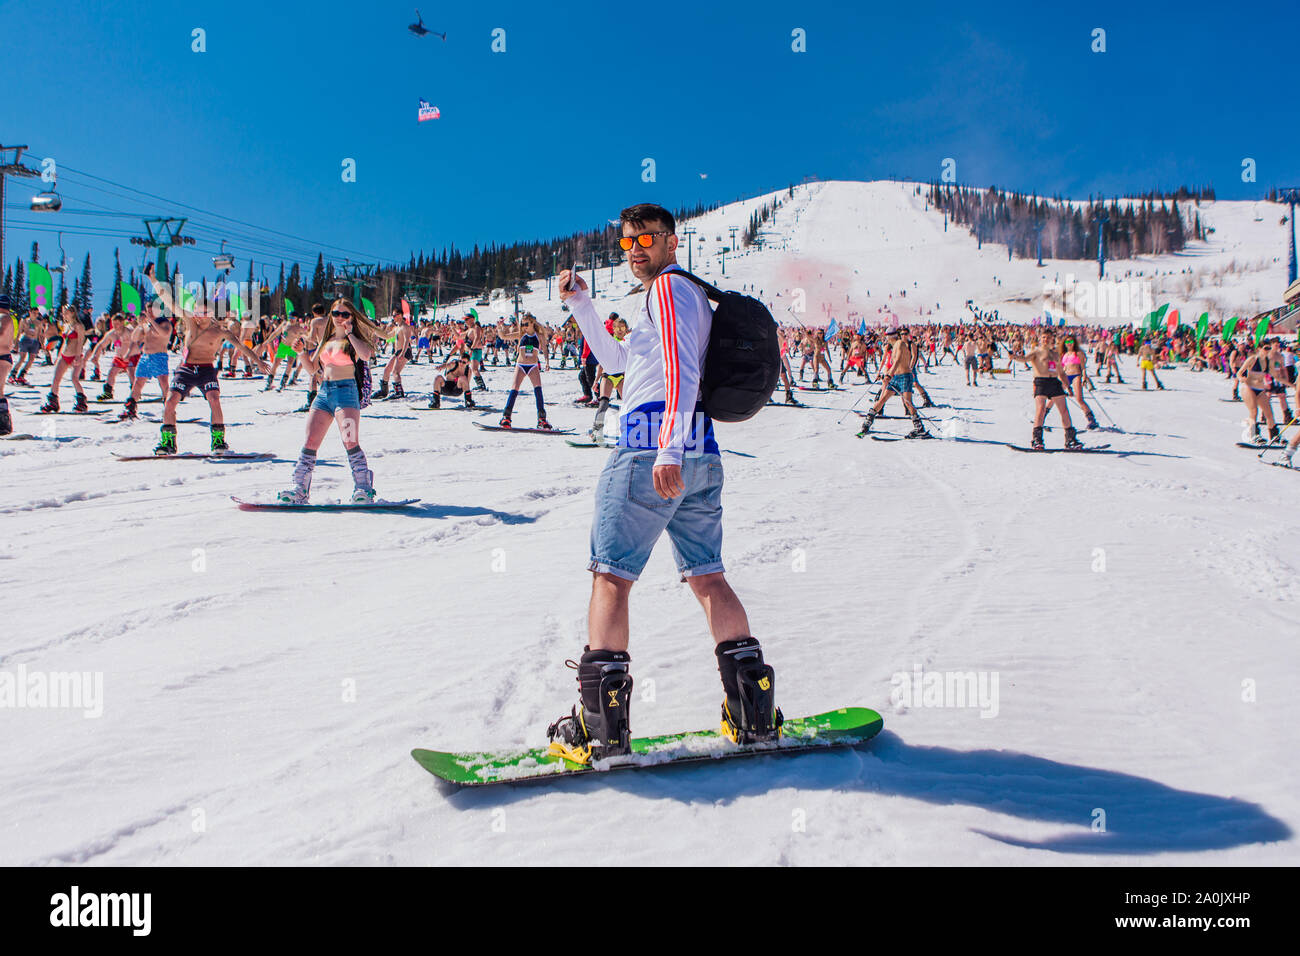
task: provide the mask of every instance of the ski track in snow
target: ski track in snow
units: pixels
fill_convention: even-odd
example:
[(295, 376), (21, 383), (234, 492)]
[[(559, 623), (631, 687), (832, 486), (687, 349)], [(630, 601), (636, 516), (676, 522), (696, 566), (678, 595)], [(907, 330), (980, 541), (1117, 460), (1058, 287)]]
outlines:
[[(576, 702), (575, 673), (564, 666), (585, 644), (592, 489), (607, 456), (537, 435), (483, 435), (471, 415), (363, 412), (362, 437), (381, 496), (422, 499), (405, 513), (242, 513), (228, 496), (269, 495), (285, 485), (302, 439), (302, 416), (254, 414), (297, 407), (302, 395), (262, 394), (241, 380), (221, 380), (235, 449), (277, 453), (272, 463), (114, 462), (111, 452), (148, 452), (158, 426), (30, 417), (40, 397), (13, 399), (15, 427), (76, 440), (15, 442), (0, 449), (0, 564), (12, 625), (0, 638), (0, 669), (102, 673), (103, 716), (89, 719), (74, 709), (0, 709), (0, 865), (276, 865), (585, 864), (593, 841), (617, 841), (627, 862), (728, 864), (1295, 864), (1300, 808), (1292, 729), (1300, 719), (1295, 697), (1296, 521), (1285, 507), (1297, 478), (1236, 447), (1242, 410), (1218, 403), (1230, 389), (1220, 375), (1170, 371), (1168, 395), (1104, 387), (1092, 399), (1127, 430), (1080, 433), (1084, 442), (1160, 456), (1026, 456), (989, 442), (1027, 443), (1031, 405), (1027, 375), (967, 386), (951, 363), (921, 379), (944, 409), (925, 410), (934, 432), (959, 441), (881, 443), (855, 439), (864, 389), (820, 393), (816, 409), (767, 410), (748, 424), (717, 426), (726, 471), (724, 560), (777, 675), (778, 701), (791, 716), (853, 703), (881, 711), (887, 729), (867, 748), (447, 793), (408, 757), (412, 746), (459, 750), (543, 746), (547, 725)], [(789, 244), (728, 257), (726, 282), (701, 254), (697, 271), (731, 289), (754, 282), (784, 320), (789, 288), (804, 287), (811, 311), (848, 293), (906, 312), (916, 302), (996, 304), (1088, 264), (1012, 262), (934, 215), (904, 185), (827, 183), (799, 189), (767, 229)], [(721, 691), (706, 625), (663, 540), (632, 595), (633, 722), (637, 735), (716, 725)], [(894, 676), (926, 671), (991, 672), (999, 677), (998, 714), (893, 702)], [(1222, 237), (1199, 264), (1266, 261), (1277, 253), (1244, 204), (1209, 203), (1201, 211)], [(586, 430), (594, 413), (572, 406), (576, 372), (543, 376), (555, 426)], [(323, 445), (312, 496), (344, 498), (352, 486), (336, 434)], [(771, 197), (757, 197), (694, 222), (711, 241)], [(601, 310), (634, 308), (626, 276), (602, 277)], [(1111, 264), (1112, 271), (1184, 268), (1184, 257)], [(543, 290), (522, 303), (548, 322), (562, 318)], [(180, 425), (181, 450), (206, 448), (206, 426)], [(424, 363), (405, 372), (408, 393), (426, 391), (433, 375)], [(511, 370), (488, 368), (488, 400), (499, 404)], [(1277, 278), (1253, 267), (1229, 277), (1248, 290)], [(907, 421), (878, 420), (876, 431), (900, 436)], [(182, 418), (207, 414), (193, 397)]]

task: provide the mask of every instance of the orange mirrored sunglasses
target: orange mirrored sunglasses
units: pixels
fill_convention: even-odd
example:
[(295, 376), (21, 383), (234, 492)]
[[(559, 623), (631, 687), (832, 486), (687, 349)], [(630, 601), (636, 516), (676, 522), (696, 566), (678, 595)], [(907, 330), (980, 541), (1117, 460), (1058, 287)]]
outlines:
[(667, 231), (657, 231), (638, 234), (634, 237), (620, 237), (618, 241), (620, 246), (624, 251), (632, 250), (634, 242), (644, 248), (649, 248), (653, 245), (655, 237), (669, 235)]

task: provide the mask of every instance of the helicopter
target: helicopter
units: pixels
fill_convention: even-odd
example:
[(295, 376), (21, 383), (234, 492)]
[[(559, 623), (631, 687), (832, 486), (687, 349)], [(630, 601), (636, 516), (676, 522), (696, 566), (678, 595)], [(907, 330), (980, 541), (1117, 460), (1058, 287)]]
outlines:
[(445, 43), (446, 39), (446, 32), (440, 33), (432, 31), (423, 25), (422, 17), (417, 7), (416, 12), (418, 22), (408, 25), (408, 29), (415, 37), (422, 37), (431, 33), (440, 37)]

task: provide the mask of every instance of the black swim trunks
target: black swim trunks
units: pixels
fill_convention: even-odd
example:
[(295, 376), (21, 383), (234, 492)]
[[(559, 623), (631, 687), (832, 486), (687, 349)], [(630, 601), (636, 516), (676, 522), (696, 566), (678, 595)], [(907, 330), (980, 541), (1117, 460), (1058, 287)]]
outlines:
[(1056, 397), (1064, 397), (1066, 393), (1058, 377), (1050, 376), (1039, 376), (1034, 378), (1034, 395), (1052, 399)]
[(182, 364), (177, 368), (170, 387), (171, 391), (180, 393), (182, 397), (187, 396), (191, 389), (198, 388), (204, 396), (211, 391), (219, 391), (219, 384), (216, 367), (212, 365), (202, 365)]

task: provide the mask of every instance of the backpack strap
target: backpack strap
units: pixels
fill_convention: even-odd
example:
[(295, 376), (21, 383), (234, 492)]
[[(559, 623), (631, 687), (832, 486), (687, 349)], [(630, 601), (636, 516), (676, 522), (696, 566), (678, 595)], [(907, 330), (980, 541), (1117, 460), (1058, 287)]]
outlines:
[(690, 280), (704, 291), (707, 298), (717, 302), (721, 301), (725, 294), (704, 280), (679, 267), (675, 269), (667, 268), (659, 273), (651, 282), (646, 291), (646, 308), (649, 313), (649, 296), (655, 281), (661, 276), (668, 273), (681, 276)]

